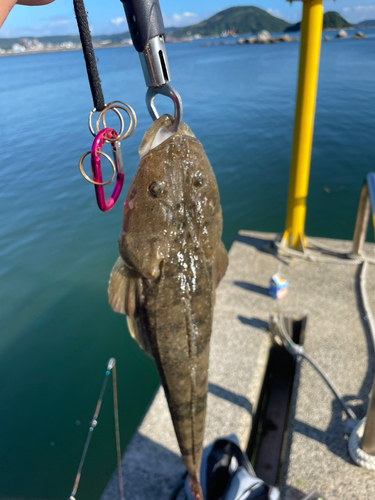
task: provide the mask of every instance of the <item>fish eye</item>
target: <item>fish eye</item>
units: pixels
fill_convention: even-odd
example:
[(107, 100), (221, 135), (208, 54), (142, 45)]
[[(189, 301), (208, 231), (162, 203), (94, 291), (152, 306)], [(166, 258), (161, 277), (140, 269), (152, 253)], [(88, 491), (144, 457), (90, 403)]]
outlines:
[(163, 181), (159, 182), (155, 181), (149, 186), (149, 192), (152, 197), (156, 198), (158, 197), (165, 192), (165, 182)]
[(194, 176), (193, 183), (193, 184), (195, 187), (199, 187), (203, 186), (205, 178), (205, 174), (202, 171), (198, 170), (197, 171)]

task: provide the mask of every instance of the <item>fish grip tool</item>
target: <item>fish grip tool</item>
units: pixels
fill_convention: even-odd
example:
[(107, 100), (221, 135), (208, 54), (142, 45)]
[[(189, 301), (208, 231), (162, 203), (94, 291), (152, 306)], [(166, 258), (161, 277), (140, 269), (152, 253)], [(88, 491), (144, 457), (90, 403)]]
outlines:
[(141, 64), (146, 84), (148, 88), (146, 95), (146, 104), (153, 121), (160, 117), (154, 103), (154, 98), (159, 94), (164, 95), (172, 99), (174, 106), (174, 122), (171, 129), (177, 132), (182, 120), (182, 103), (180, 95), (169, 83), (171, 79), (165, 43), (165, 30), (160, 6), (158, 0), (119, 0), (122, 2), (127, 20), (130, 34), (135, 48), (139, 54)]
[(96, 406), (93, 417), (89, 425), (89, 429), (84, 447), (74, 483), (69, 499), (70, 500), (76, 500), (76, 495), (82, 474), (82, 471), (93, 432), (98, 424), (98, 419), (105, 391), (106, 390), (109, 377), (112, 373), (113, 391), (114, 423), (115, 423), (116, 450), (118, 470), (119, 489), (120, 495), (120, 500), (124, 500), (124, 490), (122, 473), (121, 458), (120, 429), (119, 429), (117, 383), (116, 362), (115, 358), (110, 358), (107, 363), (107, 367), (100, 393)]
[[(124, 182), (124, 169), (120, 141), (131, 136), (135, 131), (137, 120), (134, 110), (127, 104), (121, 101), (113, 101), (106, 105), (99, 75), (85, 7), (83, 0), (73, 0), (73, 4), (85, 61), (88, 78), (94, 106), (93, 110), (89, 112), (88, 124), (90, 132), (94, 135), (94, 139), (91, 150), (83, 154), (79, 161), (79, 168), (81, 173), (86, 180), (94, 185), (98, 207), (104, 212), (109, 211), (115, 204), (121, 192)], [(120, 121), (120, 132), (118, 133), (106, 125), (105, 115), (111, 109), (118, 117)], [(105, 157), (111, 164), (113, 174), (110, 180), (103, 182), (101, 171), (101, 156)], [(87, 155), (91, 155), (92, 180), (83, 170), (83, 161)], [(115, 187), (109, 199), (105, 200), (104, 186), (113, 182), (116, 175), (116, 182)], [(104, 143), (110, 143), (112, 148), (113, 160), (107, 155), (101, 151)], [(129, 121), (128, 129), (124, 132), (125, 124), (120, 109), (128, 115)], [(100, 112), (95, 124), (96, 132), (92, 124), (92, 118), (95, 112)]]

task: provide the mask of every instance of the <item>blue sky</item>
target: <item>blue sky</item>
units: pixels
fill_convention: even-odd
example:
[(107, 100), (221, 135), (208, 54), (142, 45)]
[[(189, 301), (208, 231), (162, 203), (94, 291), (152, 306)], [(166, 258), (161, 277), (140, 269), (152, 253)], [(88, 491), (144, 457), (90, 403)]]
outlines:
[[(52, 4), (39, 7), (28, 7), (16, 5), (0, 30), (0, 37), (60, 35), (77, 33), (74, 14), (71, 0), (56, 0)], [(160, 0), (166, 26), (182, 26), (196, 23), (220, 10), (237, 5), (255, 5), (269, 11), (272, 14), (291, 22), (298, 22), (301, 17), (301, 1), (296, 1), (291, 4), (285, 0), (268, 0), (243, 2), (236, 0)], [(93, 34), (109, 34), (127, 31), (122, 4), (119, 0), (85, 0), (85, 4), (89, 14), (89, 21)], [(375, 19), (375, 0), (326, 0), (324, 3), (325, 11), (333, 10), (337, 11), (350, 22), (354, 23), (367, 19)]]

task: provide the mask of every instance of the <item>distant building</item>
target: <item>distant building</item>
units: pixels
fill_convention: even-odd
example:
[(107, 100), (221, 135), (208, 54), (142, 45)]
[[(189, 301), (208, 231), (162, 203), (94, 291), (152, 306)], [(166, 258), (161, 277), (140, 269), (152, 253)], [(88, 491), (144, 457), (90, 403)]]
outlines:
[(31, 45), (31, 50), (37, 50), (35, 51), (43, 50), (44, 48), (44, 44), (38, 40), (36, 38)]
[(220, 36), (223, 37), (234, 37), (236, 34), (237, 29), (235, 28), (232, 30), (226, 30), (222, 32)]
[(22, 38), (19, 42), (19, 45), (23, 46), (27, 51), (38, 51), (43, 50), (44, 46), (44, 44), (42, 43), (37, 39)]
[(18, 53), (25, 52), (26, 48), (24, 46), (17, 43), (16, 43), (12, 45), (12, 52), (14, 53)]
[(60, 47), (64, 49), (73, 49), (75, 46), (73, 42), (69, 41), (68, 42), (64, 42), (60, 44)]
[(19, 44), (27, 49), (31, 48), (33, 42), (34, 41), (27, 38), (23, 38), (19, 40)]

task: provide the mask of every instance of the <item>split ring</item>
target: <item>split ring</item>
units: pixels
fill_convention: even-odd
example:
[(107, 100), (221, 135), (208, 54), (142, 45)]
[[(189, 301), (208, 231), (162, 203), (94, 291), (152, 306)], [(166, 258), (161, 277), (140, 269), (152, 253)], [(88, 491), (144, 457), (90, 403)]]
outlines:
[(105, 115), (108, 110), (111, 109), (119, 114), (118, 108), (124, 110), (127, 114), (129, 118), (129, 125), (127, 131), (123, 132), (124, 128), (122, 128), (120, 132), (116, 138), (106, 140), (110, 142), (120, 141), (131, 136), (134, 132), (136, 128), (137, 122), (136, 115), (132, 107), (125, 103), (121, 101), (112, 101), (101, 111), (98, 118), (96, 122), (96, 127), (98, 131), (100, 120), (101, 118), (105, 129), (107, 127), (105, 119)]
[[(121, 114), (117, 109), (116, 107), (111, 107), (112, 110), (116, 113), (119, 118), (120, 122), (120, 133), (117, 135), (122, 135), (124, 130), (124, 120)], [(89, 130), (93, 136), (97, 136), (92, 125), (92, 118), (93, 114), (97, 111), (96, 108), (92, 108), (94, 109), (90, 111), (88, 121)], [(99, 118), (96, 123), (97, 134), (99, 131)], [(106, 110), (109, 105), (103, 109), (100, 113), (101, 114)], [(102, 128), (106, 128), (105, 126)]]
[(110, 163), (112, 167), (113, 171), (113, 174), (110, 180), (105, 182), (97, 182), (91, 179), (85, 172), (83, 168), (83, 162), (86, 156), (90, 154), (91, 152), (89, 151), (84, 154), (81, 157), (79, 161), (79, 168), (80, 172), (85, 179), (92, 184), (100, 186), (103, 186), (108, 185), (112, 183), (116, 174), (116, 168), (114, 163), (112, 159), (105, 153), (101, 151), (97, 151), (97, 154), (103, 155)]

